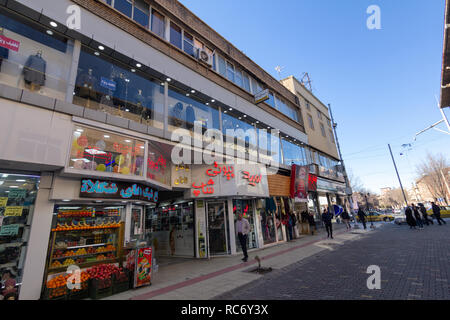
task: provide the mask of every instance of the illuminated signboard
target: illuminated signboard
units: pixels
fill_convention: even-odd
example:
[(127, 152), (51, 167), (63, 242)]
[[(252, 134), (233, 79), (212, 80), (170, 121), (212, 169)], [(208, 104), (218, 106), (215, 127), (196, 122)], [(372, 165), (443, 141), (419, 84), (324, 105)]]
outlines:
[(80, 197), (87, 198), (103, 198), (110, 199), (133, 200), (139, 200), (151, 202), (158, 202), (158, 191), (146, 186), (137, 183), (117, 182), (106, 181), (91, 179), (83, 179), (81, 182)]

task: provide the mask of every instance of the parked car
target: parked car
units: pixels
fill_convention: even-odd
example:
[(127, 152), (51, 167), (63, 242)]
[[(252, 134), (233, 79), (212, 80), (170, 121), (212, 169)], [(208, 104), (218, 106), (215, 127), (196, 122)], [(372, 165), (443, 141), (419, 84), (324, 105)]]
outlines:
[(397, 215), (394, 220), (394, 223), (398, 225), (407, 224), (406, 220), (406, 216), (404, 214), (402, 215)]

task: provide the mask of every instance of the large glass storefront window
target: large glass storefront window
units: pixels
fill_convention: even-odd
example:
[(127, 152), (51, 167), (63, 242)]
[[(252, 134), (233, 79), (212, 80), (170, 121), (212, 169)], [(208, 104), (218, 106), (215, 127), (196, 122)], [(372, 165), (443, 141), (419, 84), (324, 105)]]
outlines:
[(168, 118), (169, 130), (172, 131), (178, 128), (183, 128), (193, 132), (194, 128), (194, 121), (201, 121), (203, 130), (210, 129), (220, 129), (219, 116), (218, 110), (211, 106), (208, 106), (193, 99), (187, 96), (173, 87), (170, 87), (168, 94), (169, 105)]
[(270, 200), (269, 198), (265, 200), (256, 200), (256, 207), (260, 217), (261, 221), (261, 227), (264, 244), (267, 244), (276, 242), (276, 237), (275, 216), (274, 211), (276, 207), (274, 203), (272, 205), (274, 209), (272, 211), (270, 208)]
[(73, 133), (71, 151), (69, 161), (69, 168), (72, 169), (114, 173), (126, 175), (143, 176), (145, 142), (107, 132), (80, 126), (76, 126)]
[[(255, 127), (243, 119), (232, 115), (227, 112), (229, 111), (224, 111), (222, 114), (222, 129), (224, 136), (224, 148), (229, 147), (234, 149), (240, 153), (235, 152), (237, 155), (246, 153), (252, 155), (257, 160), (257, 133)], [(227, 137), (232, 138), (233, 143), (227, 144)]]
[(36, 176), (0, 173), (0, 273), (2, 274), (1, 285), (2, 289), (6, 290), (17, 299), (18, 295), (18, 284), (22, 282), (24, 262), (29, 234), (32, 221), (35, 202), (37, 194), (40, 177)]
[(26, 19), (16, 16), (3, 9), (0, 9), (0, 83), (62, 100), (64, 101), (66, 96), (69, 76), (73, 52), (73, 46), (72, 42), (53, 31), (31, 22)]
[(151, 206), (146, 207), (146, 230), (151, 233), (156, 256), (179, 256), (192, 257), (195, 255), (194, 250), (194, 213), (193, 202), (185, 202), (157, 207)]
[(282, 140), (283, 156), (283, 160), (284, 164), (289, 165), (295, 164), (300, 165), (307, 165), (309, 162), (307, 155), (306, 149), (301, 146), (283, 139)]
[(267, 164), (271, 162), (278, 163), (282, 163), (283, 159), (281, 150), (281, 146), (279, 134), (272, 133), (270, 128), (258, 128), (258, 138), (259, 160)]
[(147, 172), (147, 178), (169, 186), (171, 183), (171, 153), (173, 146), (157, 142), (152, 141), (148, 143), (148, 149)]
[(74, 95), (74, 103), (88, 108), (105, 112), (112, 115), (122, 117), (136, 122), (145, 124), (159, 129), (163, 129), (164, 91), (164, 86), (159, 82), (148, 77), (143, 73), (139, 72), (138, 67), (131, 69), (123, 65), (96, 51), (92, 51), (84, 46), (80, 54), (78, 72)]
[[(234, 220), (235, 226), (238, 219), (238, 214), (242, 214), (245, 219), (247, 219), (250, 225), (250, 231), (248, 235), (247, 242), (247, 249), (252, 249), (258, 247), (257, 240), (257, 235), (256, 231), (255, 222), (253, 200), (233, 200), (233, 210)], [(238, 252), (242, 250), (241, 244), (237, 235), (235, 235), (236, 249)]]

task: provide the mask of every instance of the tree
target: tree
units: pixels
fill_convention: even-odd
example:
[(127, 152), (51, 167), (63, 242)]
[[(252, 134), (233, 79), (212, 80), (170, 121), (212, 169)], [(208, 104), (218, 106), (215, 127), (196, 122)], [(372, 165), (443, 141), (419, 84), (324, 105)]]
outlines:
[[(404, 206), (405, 202), (401, 188), (395, 188), (385, 192), (380, 198), (381, 206), (386, 208), (389, 207), (396, 208), (400, 208)], [(409, 198), (407, 192), (405, 195), (407, 199), (409, 203)]]
[(444, 170), (449, 167), (449, 163), (443, 154), (433, 155), (428, 152), (426, 158), (417, 166), (416, 171), (419, 176), (419, 178), (427, 187), (433, 197), (436, 201), (440, 198), (444, 199), (445, 203), (448, 204), (449, 203), (448, 198), (447, 188), (445, 178), (443, 174)]
[(353, 191), (354, 192), (367, 193), (368, 191), (364, 186), (364, 185), (359, 177), (355, 176), (351, 170), (349, 168), (348, 173), (348, 177), (350, 185)]

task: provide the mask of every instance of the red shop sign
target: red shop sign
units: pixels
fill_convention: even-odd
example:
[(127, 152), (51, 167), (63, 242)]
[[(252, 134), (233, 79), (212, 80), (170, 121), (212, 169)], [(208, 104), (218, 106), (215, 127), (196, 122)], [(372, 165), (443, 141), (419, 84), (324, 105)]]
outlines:
[(0, 35), (0, 46), (17, 52), (19, 51), (20, 44), (21, 43), (17, 41), (7, 37)]

